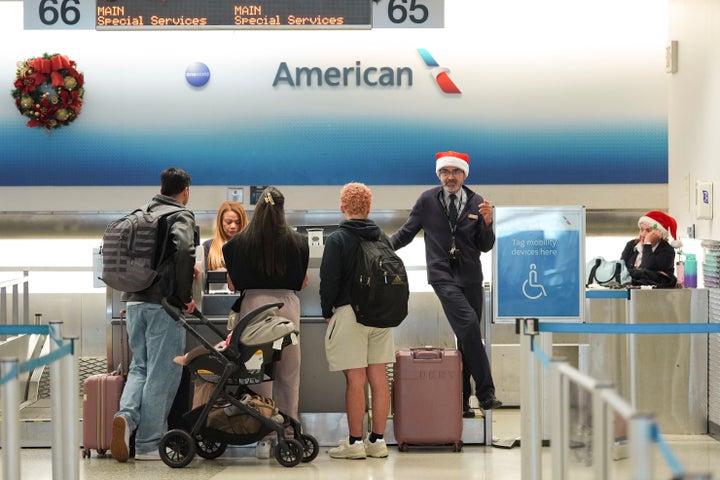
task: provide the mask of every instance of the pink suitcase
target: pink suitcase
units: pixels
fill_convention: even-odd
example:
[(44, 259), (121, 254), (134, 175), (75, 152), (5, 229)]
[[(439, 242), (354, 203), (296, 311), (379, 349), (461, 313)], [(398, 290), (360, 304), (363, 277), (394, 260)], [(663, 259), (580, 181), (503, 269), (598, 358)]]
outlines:
[(83, 385), (83, 458), (89, 457), (92, 449), (97, 450), (98, 454), (104, 454), (109, 450), (112, 436), (112, 425), (114, 416), (119, 409), (120, 400), (125, 382), (124, 375), (119, 374), (97, 374), (86, 378)]
[(112, 436), (112, 425), (115, 414), (119, 411), (120, 400), (127, 376), (129, 352), (123, 310), (120, 314), (121, 353), (122, 359), (116, 370), (110, 373), (92, 375), (86, 378), (83, 383), (83, 403), (82, 407), (83, 415), (82, 423), (83, 437), (83, 458), (90, 457), (92, 448), (96, 450), (98, 454), (105, 454), (110, 448)]
[(460, 353), (456, 350), (430, 347), (401, 349), (396, 352), (396, 361), (393, 373), (393, 415), (394, 433), (400, 451), (407, 451), (410, 445), (452, 445), (454, 451), (460, 451), (462, 447), (462, 365)]

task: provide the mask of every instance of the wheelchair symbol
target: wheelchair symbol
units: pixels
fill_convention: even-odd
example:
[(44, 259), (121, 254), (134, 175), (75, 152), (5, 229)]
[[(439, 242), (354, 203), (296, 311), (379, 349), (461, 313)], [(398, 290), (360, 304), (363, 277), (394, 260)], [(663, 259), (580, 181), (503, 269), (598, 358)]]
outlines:
[[(543, 285), (538, 283), (538, 277), (535, 264), (531, 264), (529, 274), (527, 279), (523, 282), (522, 290), (525, 297), (529, 299), (534, 300), (547, 295), (546, 291)], [(530, 287), (536, 291), (536, 294), (532, 295), (528, 292), (528, 287)]]

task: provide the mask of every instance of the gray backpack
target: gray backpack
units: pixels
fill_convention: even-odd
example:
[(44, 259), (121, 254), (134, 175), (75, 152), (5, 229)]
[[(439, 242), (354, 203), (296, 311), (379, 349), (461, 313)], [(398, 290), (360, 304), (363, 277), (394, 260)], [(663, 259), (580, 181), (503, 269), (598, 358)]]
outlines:
[(158, 249), (159, 226), (165, 222), (160, 221), (165, 217), (182, 209), (175, 206), (163, 206), (153, 211), (148, 211), (148, 204), (117, 220), (108, 225), (103, 235), (101, 250), (102, 264), (102, 274), (100, 278), (111, 288), (124, 292), (136, 292), (144, 290), (153, 284), (158, 275), (157, 268), (159, 260), (163, 258), (163, 248)]

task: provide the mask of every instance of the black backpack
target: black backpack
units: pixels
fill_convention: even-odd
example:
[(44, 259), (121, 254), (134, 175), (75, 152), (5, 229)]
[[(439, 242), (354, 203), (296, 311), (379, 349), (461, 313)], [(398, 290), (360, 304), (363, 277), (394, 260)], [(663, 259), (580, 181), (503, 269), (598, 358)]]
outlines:
[(152, 285), (158, 275), (156, 269), (162, 256), (162, 249), (158, 249), (159, 227), (161, 219), (182, 209), (176, 206), (161, 206), (156, 210), (148, 212), (148, 204), (109, 224), (104, 232), (101, 249), (102, 263), (102, 274), (100, 278), (111, 288), (124, 292), (136, 292), (144, 290)]
[(358, 236), (359, 241), (353, 273), (351, 292), (351, 305), (354, 311), (358, 322), (367, 326), (384, 328), (397, 326), (406, 318), (408, 311), (409, 288), (406, 270), (403, 262), (391, 247), (384, 239), (368, 240)]

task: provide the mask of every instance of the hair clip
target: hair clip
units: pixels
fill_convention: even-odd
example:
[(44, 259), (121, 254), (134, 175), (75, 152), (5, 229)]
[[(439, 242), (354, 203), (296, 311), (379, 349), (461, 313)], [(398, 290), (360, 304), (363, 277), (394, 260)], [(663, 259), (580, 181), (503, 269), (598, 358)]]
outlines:
[(270, 204), (274, 206), (275, 204), (274, 200), (271, 194), (268, 191), (265, 196), (265, 202)]

